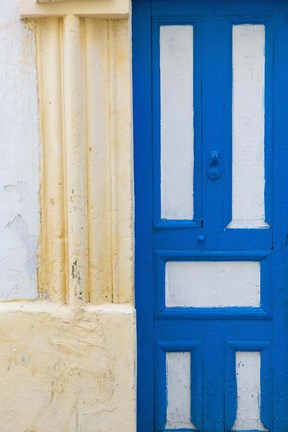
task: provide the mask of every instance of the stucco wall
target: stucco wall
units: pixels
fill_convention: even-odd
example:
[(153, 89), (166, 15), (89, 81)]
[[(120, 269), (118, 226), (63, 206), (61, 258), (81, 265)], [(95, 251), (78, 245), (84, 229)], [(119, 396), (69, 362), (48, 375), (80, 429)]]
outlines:
[(37, 296), (36, 280), (37, 258), (37, 247), (39, 231), (39, 206), (38, 201), (39, 179), (39, 138), (37, 96), (36, 69), (33, 33), (20, 22), (18, 0), (0, 1), (0, 4), (0, 141), (0, 300), (33, 298)]
[[(135, 310), (133, 304), (133, 229), (131, 107), (131, 60), (128, 0), (67, 1), (39, 4), (32, 0), (25, 0), (20, 9), (16, 0), (0, 3), (0, 264), (0, 432), (132, 432), (136, 431), (135, 388)], [(39, 210), (38, 199), (39, 181), (41, 185), (41, 233), (39, 242)], [(20, 14), (33, 20), (25, 23), (20, 21)], [(41, 160), (39, 164), (39, 134), (41, 138)], [(103, 147), (107, 153), (105, 161), (101, 158)]]
[(89, 306), (73, 310), (66, 306), (55, 306), (45, 302), (9, 304), (1, 306), (0, 321), (0, 373), (1, 381), (0, 404), (0, 432), (133, 432), (135, 424), (135, 378), (135, 332), (134, 311), (131, 306), (108, 305), (99, 307)]
[[(41, 5), (32, 0), (24, 1), (19, 11), (18, 0), (0, 1), (0, 119), (1, 129), (0, 152), (0, 391), (0, 432), (134, 432), (136, 415), (135, 404), (135, 310), (133, 304), (133, 231), (131, 101), (131, 38), (129, 32), (129, 0), (50, 2)], [(20, 22), (20, 13), (33, 21)], [(39, 223), (41, 209), (41, 236)]]

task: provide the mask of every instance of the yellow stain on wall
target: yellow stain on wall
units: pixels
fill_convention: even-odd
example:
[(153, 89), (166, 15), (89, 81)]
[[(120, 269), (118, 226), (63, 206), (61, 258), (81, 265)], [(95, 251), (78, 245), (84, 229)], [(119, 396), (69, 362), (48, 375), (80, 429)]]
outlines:
[(42, 224), (40, 252), (39, 285), (41, 296), (57, 303), (77, 304), (83, 302), (98, 304), (105, 302), (122, 303), (132, 303), (134, 298), (133, 287), (133, 196), (131, 74), (131, 44), (130, 25), (128, 20), (102, 20), (91, 18), (81, 18), (69, 15), (63, 18), (49, 18), (37, 20), (36, 30), (41, 136), (43, 149), (42, 158), (41, 204)]

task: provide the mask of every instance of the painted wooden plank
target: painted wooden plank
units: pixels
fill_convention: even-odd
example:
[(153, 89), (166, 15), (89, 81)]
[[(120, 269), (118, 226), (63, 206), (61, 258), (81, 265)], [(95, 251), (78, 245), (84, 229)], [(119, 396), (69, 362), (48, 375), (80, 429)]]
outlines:
[(194, 152), (193, 103), (193, 25), (166, 25), (160, 27), (160, 66), (161, 108), (161, 219), (192, 220), (194, 211), (193, 196)]
[(165, 288), (166, 293), (165, 300), (167, 307), (194, 307), (198, 308), (221, 307), (260, 307), (260, 263), (255, 261), (171, 261), (166, 263)]
[(233, 26), (232, 34), (233, 44), (233, 58), (232, 123), (232, 221), (227, 227), (232, 228), (261, 228), (269, 226), (265, 223), (265, 202), (264, 198), (265, 188), (264, 138), (265, 130), (265, 25), (242, 24)]

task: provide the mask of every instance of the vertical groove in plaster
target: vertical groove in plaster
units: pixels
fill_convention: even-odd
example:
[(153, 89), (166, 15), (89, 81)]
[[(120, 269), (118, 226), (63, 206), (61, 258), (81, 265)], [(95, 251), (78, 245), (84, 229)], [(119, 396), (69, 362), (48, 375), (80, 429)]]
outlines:
[(66, 191), (67, 221), (67, 240), (68, 278), (68, 304), (73, 305), (80, 304), (88, 298), (87, 284), (88, 280), (87, 213), (86, 178), (86, 150), (85, 127), (84, 69), (83, 46), (81, 27), (81, 18), (67, 14), (63, 20), (63, 75), (65, 79), (63, 83), (65, 115), (64, 121), (65, 141)]
[(42, 148), (41, 167), (41, 237), (39, 251), (39, 266), (38, 279), (40, 296), (61, 304), (65, 303), (65, 288), (66, 284), (65, 263), (65, 235), (64, 204), (63, 145), (62, 138), (63, 134), (62, 125), (62, 94), (61, 71), (60, 22), (58, 18), (50, 18), (38, 21), (36, 28), (36, 33), (38, 73), (38, 85)]
[(119, 303), (131, 302), (133, 297), (132, 290), (133, 271), (132, 264), (132, 166), (131, 127), (130, 58), (129, 22), (113, 20), (106, 21), (87, 18), (84, 20), (85, 38), (85, 66), (87, 125), (88, 215), (89, 268), (88, 272), (90, 299), (92, 303), (112, 302)]
[(94, 304), (112, 301), (111, 245), (111, 176), (109, 130), (109, 90), (108, 67), (108, 20), (96, 20), (88, 17), (84, 21), (85, 47), (85, 61), (86, 101), (87, 121), (86, 125), (87, 147), (87, 169), (88, 217), (89, 271), (88, 269), (90, 301)]
[(133, 257), (132, 238), (133, 234), (132, 181), (132, 164), (131, 105), (131, 64), (129, 21), (111, 20), (109, 24), (109, 69), (110, 91), (110, 127), (112, 180), (112, 255), (113, 277), (113, 303), (128, 303), (133, 301)]
[(116, 128), (117, 133), (115, 133), (117, 148), (117, 176), (114, 181), (117, 186), (117, 217), (118, 223), (117, 227), (118, 275), (118, 293), (115, 302), (120, 303), (129, 303), (134, 301), (134, 294), (133, 241), (134, 235), (133, 230), (134, 226), (133, 211), (134, 208), (132, 199), (133, 195), (133, 151), (132, 128), (132, 91), (131, 86), (132, 78), (131, 30), (129, 21), (119, 20), (115, 20), (115, 45), (117, 56), (117, 64), (114, 69), (115, 77), (115, 102), (117, 111)]
[(111, 262), (112, 290), (111, 294), (112, 296), (112, 302), (115, 302), (115, 294), (117, 290), (117, 280), (116, 276), (117, 260), (116, 237), (116, 229), (117, 231), (116, 220), (117, 204), (115, 201), (115, 167), (114, 162), (115, 154), (115, 150), (114, 146), (115, 142), (114, 136), (115, 130), (115, 96), (115, 91), (114, 87), (115, 83), (113, 73), (115, 68), (114, 59), (115, 55), (114, 30), (114, 21), (109, 20), (108, 23), (108, 77), (108, 82), (109, 84), (108, 89), (109, 111), (108, 123), (109, 127), (110, 167), (111, 189), (110, 197), (111, 215), (111, 234), (110, 238), (111, 250)]

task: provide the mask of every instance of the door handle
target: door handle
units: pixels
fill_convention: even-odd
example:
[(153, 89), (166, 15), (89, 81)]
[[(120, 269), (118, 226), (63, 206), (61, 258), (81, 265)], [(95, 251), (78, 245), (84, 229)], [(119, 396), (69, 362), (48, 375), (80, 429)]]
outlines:
[(210, 165), (208, 169), (208, 176), (211, 180), (215, 180), (219, 178), (221, 174), (221, 170), (218, 165), (219, 165), (220, 161), (220, 157), (219, 152), (218, 150), (210, 150), (209, 153), (209, 157)]

